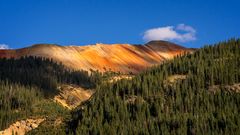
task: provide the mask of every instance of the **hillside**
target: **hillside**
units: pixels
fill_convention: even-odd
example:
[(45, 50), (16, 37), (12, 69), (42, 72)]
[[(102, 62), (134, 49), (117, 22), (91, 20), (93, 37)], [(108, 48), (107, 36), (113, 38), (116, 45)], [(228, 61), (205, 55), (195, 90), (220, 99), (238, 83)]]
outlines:
[(144, 45), (117, 44), (100, 44), (84, 46), (62, 46), (46, 44), (40, 44), (31, 46), (31, 47), (14, 50), (0, 50), (0, 58), (4, 57), (9, 58), (13, 57), (15, 58), (19, 58), (23, 56), (33, 56), (49, 58), (61, 63), (67, 67), (77, 70), (81, 69), (84, 70), (89, 71), (90, 69), (94, 70), (105, 71), (111, 70), (112, 71), (127, 73), (137, 73), (153, 65), (159, 64), (163, 61), (167, 59), (172, 59), (174, 56), (193, 51), (192, 49), (188, 49), (172, 43), (163, 41), (152, 41)]
[[(75, 71), (67, 69), (62, 65), (51, 60), (44, 58), (34, 57), (31, 56), (17, 59), (5, 59), (7, 58), (0, 59), (0, 135), (7, 135), (12, 132), (21, 135), (37, 127), (40, 123), (30, 122), (29, 124), (28, 120), (40, 120), (44, 119), (43, 123), (49, 123), (46, 125), (54, 127), (57, 131), (57, 129), (54, 124), (56, 119), (65, 119), (70, 112), (69, 109), (78, 105), (83, 101), (87, 100), (93, 92), (91, 89), (96, 87), (98, 83), (102, 75), (97, 72), (93, 72), (90, 76), (87, 71)], [(63, 105), (67, 105), (67, 107), (63, 107)], [(22, 123), (19, 125), (19, 121)]]
[(138, 75), (131, 79), (122, 80), (115, 83), (109, 83), (97, 88), (95, 95), (92, 99), (76, 109), (72, 116), (72, 119), (68, 125), (69, 133), (78, 134), (165, 134), (187, 134), (191, 135), (200, 134), (239, 134), (240, 118), (240, 110), (239, 106), (240, 100), (239, 86), (240, 80), (240, 40), (232, 39), (228, 41), (216, 44), (212, 46), (207, 46), (197, 51), (193, 54), (186, 55), (174, 59), (146, 71)]

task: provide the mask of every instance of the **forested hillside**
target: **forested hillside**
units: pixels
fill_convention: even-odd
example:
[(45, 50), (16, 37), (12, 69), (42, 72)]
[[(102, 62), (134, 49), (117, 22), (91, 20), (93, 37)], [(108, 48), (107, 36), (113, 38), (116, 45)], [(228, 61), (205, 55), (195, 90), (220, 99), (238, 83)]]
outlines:
[[(81, 106), (72, 113), (72, 119), (69, 123), (67, 133), (80, 134), (165, 134), (230, 134), (240, 134), (240, 93), (237, 91), (232, 91), (227, 88), (240, 83), (240, 39), (232, 39), (228, 41), (219, 43), (212, 46), (206, 46), (192, 54), (182, 56), (166, 62), (138, 75), (131, 80), (122, 80), (116, 83), (106, 83), (97, 88), (95, 95), (87, 102)], [(175, 76), (185, 76), (180, 79), (170, 82), (166, 80)]]
[(48, 93), (44, 95), (54, 94), (55, 91), (56, 93), (56, 88), (58, 83), (68, 83), (80, 85), (80, 86), (89, 88), (94, 87), (99, 80), (101, 75), (97, 72), (92, 72), (91, 76), (87, 71), (80, 70), (76, 71), (68, 69), (61, 64), (62, 63), (57, 63), (52, 60), (44, 58), (36, 57), (28, 56), (30, 57), (23, 57), (19, 59), (15, 59), (13, 58), (9, 59), (5, 59), (5, 58), (0, 59), (0, 80), (7, 81), (11, 83), (18, 83), (25, 86), (36, 86), (41, 89), (44, 93)]
[[(102, 75), (100, 73), (92, 71), (90, 75), (87, 71), (75, 71), (65, 68), (61, 63), (57, 63), (49, 59), (42, 58), (36, 57), (23, 57), (19, 59), (6, 59), (4, 58), (0, 59), (0, 130), (7, 128), (11, 124), (18, 120), (21, 120), (29, 118), (49, 118), (46, 120), (55, 119), (59, 117), (65, 119), (70, 111), (63, 107), (53, 102), (52, 97), (59, 92), (57, 88), (62, 84), (74, 84), (80, 86), (84, 88), (95, 88), (99, 81)], [(65, 133), (65, 129), (59, 132)]]
[(59, 105), (51, 101), (46, 99), (38, 88), (34, 87), (25, 86), (27, 87), (25, 87), (18, 84), (11, 84), (7, 82), (0, 81), (0, 130), (2, 130), (6, 128), (17, 120), (20, 120), (28, 118), (44, 118), (46, 117), (53, 118), (65, 116), (69, 114), (66, 109), (63, 108)]

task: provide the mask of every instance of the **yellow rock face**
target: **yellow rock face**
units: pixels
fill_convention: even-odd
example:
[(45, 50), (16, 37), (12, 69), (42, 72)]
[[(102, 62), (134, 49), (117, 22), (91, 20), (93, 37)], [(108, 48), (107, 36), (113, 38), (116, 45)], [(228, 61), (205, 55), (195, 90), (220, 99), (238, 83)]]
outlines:
[(90, 69), (102, 71), (103, 72), (108, 70), (126, 73), (132, 72), (133, 73), (137, 73), (145, 69), (150, 66), (160, 63), (165, 60), (170, 59), (177, 55), (180, 55), (187, 52), (192, 52), (193, 50), (182, 47), (172, 43), (161, 41), (153, 41), (143, 45), (118, 44), (100, 44), (84, 46), (62, 46), (42, 44), (36, 45), (26, 48), (14, 50), (0, 50), (0, 57), (4, 57), (9, 58), (11, 57), (18, 58), (22, 56), (36, 56), (50, 58), (56, 61), (60, 62), (66, 66), (73, 69), (77, 69), (90, 70)]

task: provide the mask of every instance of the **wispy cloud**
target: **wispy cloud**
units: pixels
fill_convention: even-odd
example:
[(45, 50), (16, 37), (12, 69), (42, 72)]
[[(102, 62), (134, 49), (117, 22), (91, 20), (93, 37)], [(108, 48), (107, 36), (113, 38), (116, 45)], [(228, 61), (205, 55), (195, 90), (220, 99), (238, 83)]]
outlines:
[(144, 32), (143, 40), (147, 41), (158, 40), (174, 41), (185, 42), (192, 41), (196, 40), (196, 31), (193, 27), (183, 24), (179, 24), (176, 26), (169, 26), (154, 28), (148, 30)]
[(4, 44), (0, 44), (0, 49), (10, 49), (8, 45)]

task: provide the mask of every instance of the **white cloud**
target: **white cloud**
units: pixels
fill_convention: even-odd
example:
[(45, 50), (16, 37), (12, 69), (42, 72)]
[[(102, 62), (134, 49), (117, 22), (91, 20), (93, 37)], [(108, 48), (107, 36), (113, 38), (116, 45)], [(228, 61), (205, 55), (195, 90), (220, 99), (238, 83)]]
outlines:
[(154, 28), (148, 30), (144, 32), (143, 40), (144, 39), (146, 41), (159, 40), (174, 41), (185, 42), (192, 41), (196, 40), (196, 30), (192, 27), (184, 24), (180, 24), (176, 26), (170, 26)]
[(9, 46), (5, 44), (0, 44), (0, 49), (9, 49)]

